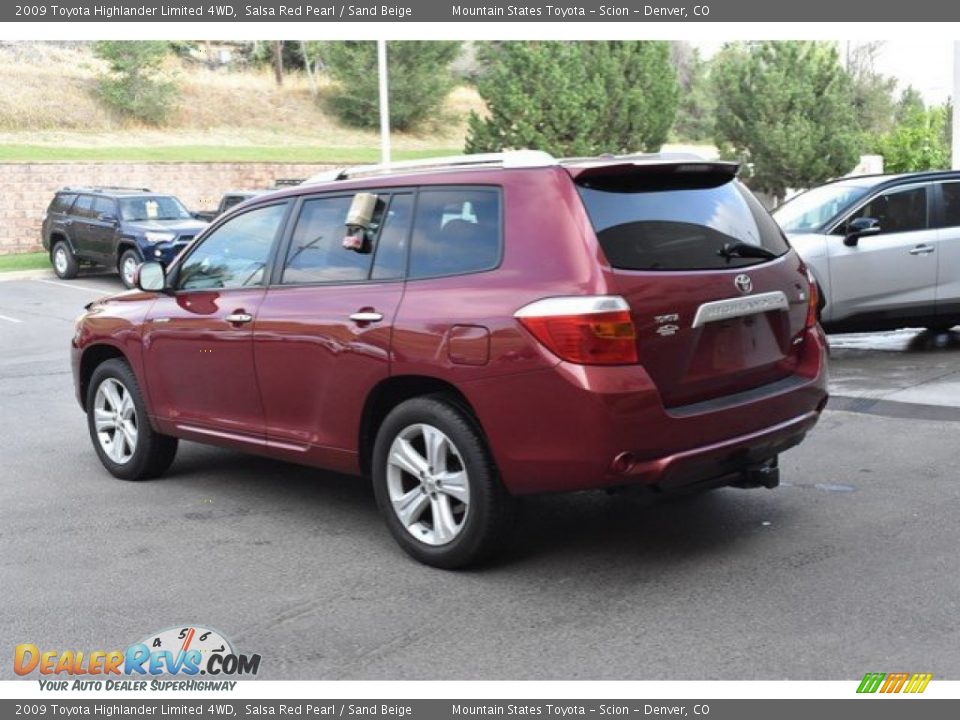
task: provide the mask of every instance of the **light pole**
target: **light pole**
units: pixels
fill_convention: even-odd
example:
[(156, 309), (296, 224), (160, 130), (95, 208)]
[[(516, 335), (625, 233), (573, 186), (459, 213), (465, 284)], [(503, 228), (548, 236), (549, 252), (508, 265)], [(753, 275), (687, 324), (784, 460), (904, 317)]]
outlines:
[(378, 62), (379, 92), (380, 129), (381, 139), (381, 163), (389, 166), (391, 159), (390, 124), (387, 55), (386, 40), (377, 40)]

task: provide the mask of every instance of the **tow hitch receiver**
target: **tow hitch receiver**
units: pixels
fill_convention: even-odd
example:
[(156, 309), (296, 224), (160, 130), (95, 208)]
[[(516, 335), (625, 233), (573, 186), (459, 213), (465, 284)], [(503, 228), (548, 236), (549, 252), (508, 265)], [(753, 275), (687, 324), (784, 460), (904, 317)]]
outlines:
[(778, 460), (778, 456), (776, 456), (764, 462), (750, 467), (743, 471), (739, 480), (731, 483), (731, 486), (744, 489), (762, 487), (770, 489), (776, 488), (780, 482), (780, 473)]

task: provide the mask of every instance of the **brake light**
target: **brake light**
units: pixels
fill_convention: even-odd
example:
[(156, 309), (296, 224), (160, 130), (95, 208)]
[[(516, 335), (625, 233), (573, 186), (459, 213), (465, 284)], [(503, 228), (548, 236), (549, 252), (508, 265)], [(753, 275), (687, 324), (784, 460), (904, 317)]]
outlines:
[(811, 272), (807, 269), (807, 275), (809, 283), (807, 316), (805, 326), (808, 329), (815, 327), (818, 321), (819, 291), (816, 281)]
[(514, 316), (538, 341), (560, 358), (573, 363), (587, 365), (610, 365), (633, 364), (638, 362), (635, 329), (627, 302), (620, 296), (568, 296), (538, 300), (519, 309)]

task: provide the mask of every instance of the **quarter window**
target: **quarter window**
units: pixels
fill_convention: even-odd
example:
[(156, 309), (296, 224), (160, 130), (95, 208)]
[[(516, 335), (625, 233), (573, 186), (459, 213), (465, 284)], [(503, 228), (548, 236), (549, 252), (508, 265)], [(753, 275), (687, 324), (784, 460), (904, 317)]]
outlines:
[(498, 264), (501, 244), (500, 213), (500, 195), (493, 188), (450, 188), (420, 191), (418, 200), (411, 247), (409, 278), (418, 278), (461, 274), (491, 269)]
[(214, 289), (237, 288), (264, 284), (264, 271), (269, 259), (271, 249), (280, 228), (286, 209), (286, 204), (278, 204), (254, 209), (232, 218), (221, 225), (205, 238), (187, 258), (179, 271), (179, 288), (184, 289)]
[(907, 232), (927, 229), (927, 188), (923, 186), (899, 191), (894, 190), (877, 196), (847, 219), (847, 225), (853, 220), (860, 218), (871, 218), (877, 220), (880, 227), (880, 232), (884, 234)]
[(69, 210), (77, 196), (74, 194), (58, 194), (55, 198), (50, 208), (50, 212), (64, 213)]

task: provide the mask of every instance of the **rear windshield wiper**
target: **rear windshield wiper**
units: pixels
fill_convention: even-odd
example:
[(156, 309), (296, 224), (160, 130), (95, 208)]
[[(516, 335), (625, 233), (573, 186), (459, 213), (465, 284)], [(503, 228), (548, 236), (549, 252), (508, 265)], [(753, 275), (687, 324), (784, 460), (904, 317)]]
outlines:
[(719, 256), (729, 260), (733, 258), (749, 258), (776, 259), (777, 255), (763, 247), (741, 242), (726, 243), (716, 252)]

